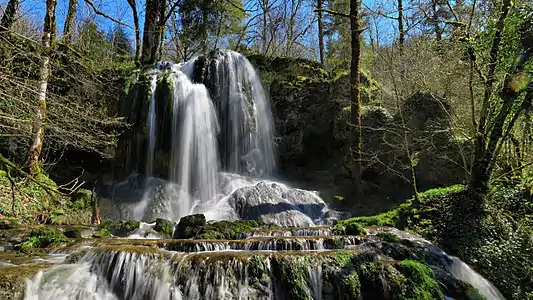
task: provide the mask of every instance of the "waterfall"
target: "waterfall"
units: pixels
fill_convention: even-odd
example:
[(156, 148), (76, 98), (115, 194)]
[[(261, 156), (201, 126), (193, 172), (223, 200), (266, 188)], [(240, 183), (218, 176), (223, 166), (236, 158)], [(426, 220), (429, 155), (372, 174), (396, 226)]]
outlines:
[(214, 107), (205, 86), (200, 84), (194, 84), (179, 70), (172, 71), (173, 91), (172, 146), (170, 165), (170, 177), (171, 181), (178, 183), (181, 191), (179, 202), (176, 206), (175, 216), (180, 217), (191, 213), (194, 203), (194, 197), (203, 202), (214, 198), (217, 190), (218, 158), (216, 140), (218, 129), (218, 124)]
[[(239, 53), (228, 51), (215, 51), (209, 55), (195, 58), (185, 63), (175, 64), (167, 62), (158, 64), (147, 72), (148, 110), (146, 116), (146, 132), (140, 132), (146, 136), (146, 158), (144, 170), (145, 181), (143, 199), (134, 207), (133, 218), (149, 221), (154, 215), (176, 219), (194, 212), (203, 212), (214, 207), (220, 199), (228, 196), (227, 184), (221, 181), (221, 171), (231, 174), (258, 178), (270, 175), (275, 168), (275, 160), (273, 140), (273, 120), (268, 96), (257, 73), (249, 61)], [(234, 182), (230, 186), (244, 187), (241, 183), (256, 184), (259, 180), (251, 180), (234, 177)], [(159, 174), (168, 174), (168, 184), (157, 180), (149, 179), (155, 174)]]
[[(241, 54), (231, 51), (215, 52), (213, 59), (208, 64), (208, 74), (203, 79), (203, 83), (208, 85), (217, 108), (221, 123), (220, 150), (224, 171), (262, 176), (271, 174), (275, 167), (273, 140), (273, 122), (269, 100), (258, 75), (249, 61)], [(184, 68), (192, 78), (195, 70), (189, 66), (199, 63), (200, 57), (196, 59)]]

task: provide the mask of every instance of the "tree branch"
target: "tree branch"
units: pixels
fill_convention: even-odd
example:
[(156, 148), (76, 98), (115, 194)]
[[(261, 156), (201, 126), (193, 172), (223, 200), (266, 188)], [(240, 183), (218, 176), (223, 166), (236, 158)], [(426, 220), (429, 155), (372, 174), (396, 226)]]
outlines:
[(327, 9), (315, 9), (314, 12), (323, 12), (338, 16), (349, 18), (351, 18), (352, 17), (348, 14), (342, 13)]
[(176, 8), (184, 9), (183, 8), (181, 5), (181, 0), (177, 0), (172, 6), (165, 17), (164, 16), (164, 20), (163, 24), (166, 24), (172, 14)]
[(131, 26), (118, 20), (99, 10), (96, 6), (92, 0), (84, 0), (94, 11), (96, 14), (108, 19), (120, 25), (125, 26), (131, 29), (133, 29)]

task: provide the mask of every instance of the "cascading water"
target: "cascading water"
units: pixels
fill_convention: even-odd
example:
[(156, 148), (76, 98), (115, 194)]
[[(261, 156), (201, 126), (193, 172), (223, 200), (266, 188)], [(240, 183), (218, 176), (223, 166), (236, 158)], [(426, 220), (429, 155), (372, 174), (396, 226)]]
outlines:
[[(318, 193), (292, 188), (288, 185), (260, 178), (272, 173), (275, 167), (272, 118), (268, 98), (254, 69), (242, 55), (228, 51), (178, 64), (160, 64), (158, 69), (149, 74), (149, 101), (147, 119), (145, 182), (142, 201), (133, 208), (133, 217), (153, 221), (157, 216), (176, 220), (185, 215), (198, 212), (210, 219), (224, 220), (253, 219), (293, 228), (277, 229), (258, 228), (249, 232), (240, 232), (237, 240), (155, 240), (151, 233), (155, 223), (142, 223), (138, 231), (128, 239), (91, 240), (83, 245), (85, 255), (80, 258), (74, 254), (68, 263), (40, 271), (27, 285), (25, 300), (101, 300), (262, 299), (266, 300), (305, 299), (356, 299), (358, 287), (362, 294), (371, 292), (378, 287), (389, 288), (384, 278), (403, 276), (392, 255), (420, 251), (436, 256), (428, 264), (476, 287), (489, 300), (505, 300), (496, 288), (465, 264), (417, 237), (398, 231), (393, 232), (403, 239), (421, 243), (420, 250), (415, 242), (406, 250), (408, 244), (383, 242), (376, 238), (376, 229), (370, 229), (367, 236), (335, 236), (331, 226), (307, 227), (325, 223), (332, 215)], [(369, 275), (367, 271), (356, 268), (353, 262), (379, 264), (382, 272), (388, 270), (393, 273)], [(170, 144), (167, 163), (156, 163), (157, 147), (166, 143)], [(166, 165), (169, 182), (153, 177), (156, 165)], [(171, 134), (164, 140), (159, 140), (165, 131)], [(119, 189), (129, 185), (121, 182)], [(160, 97), (165, 90), (168, 97)]]
[[(209, 55), (196, 58), (182, 64), (162, 63), (150, 71), (149, 101), (147, 117), (147, 146), (144, 193), (141, 201), (134, 207), (132, 215), (136, 219), (150, 222), (157, 216), (176, 220), (191, 213), (205, 213), (209, 219), (242, 219), (244, 212), (236, 212), (238, 204), (232, 194), (239, 191), (260, 184), (256, 206), (263, 213), (272, 213), (266, 220), (280, 225), (307, 226), (323, 222), (323, 216), (327, 209), (323, 201), (314, 193), (301, 190), (297, 193), (287, 185), (259, 179), (272, 174), (275, 168), (275, 158), (272, 115), (268, 96), (257, 73), (249, 61), (239, 53), (228, 51), (216, 51)], [(165, 173), (162, 168), (167, 167), (168, 182), (153, 178), (155, 168), (159, 168), (157, 174)], [(161, 159), (161, 153), (166, 151), (168, 158)], [(286, 200), (284, 194), (291, 195)]]
[(191, 213), (195, 198), (203, 202), (214, 198), (217, 190), (218, 158), (216, 140), (218, 132), (218, 124), (215, 110), (205, 86), (200, 84), (193, 84), (184, 73), (174, 67), (172, 71), (173, 91), (172, 147), (170, 166), (170, 177), (171, 181), (178, 183), (180, 188), (180, 197), (175, 214), (178, 217)]

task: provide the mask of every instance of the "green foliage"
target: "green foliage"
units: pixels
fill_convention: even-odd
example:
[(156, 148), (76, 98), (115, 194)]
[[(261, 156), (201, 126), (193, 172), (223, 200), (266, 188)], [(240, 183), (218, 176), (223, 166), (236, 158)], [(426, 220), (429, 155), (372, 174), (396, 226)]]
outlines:
[(71, 195), (71, 201), (72, 209), (77, 210), (83, 210), (87, 209), (91, 207), (92, 196), (92, 192), (88, 190), (84, 189), (80, 189), (72, 194)]
[[(484, 200), (485, 206), (485, 213), (480, 225), (476, 225), (464, 206), (472, 196), (469, 191), (460, 186), (423, 193), (424, 197), (420, 207), (412, 207), (410, 200), (400, 208), (398, 226), (414, 231), (444, 248), (450, 254), (458, 256), (473, 267), (496, 286), (508, 299), (526, 299), (528, 293), (533, 292), (533, 282), (530, 275), (533, 268), (533, 242), (531, 238), (533, 231), (533, 210), (528, 204), (531, 198), (529, 191), (520, 185), (511, 186), (499, 185), (492, 187)], [(516, 261), (523, 262), (518, 265)]]
[[(209, 41), (214, 42), (214, 47), (227, 46), (222, 44), (223, 39), (231, 39), (232, 35), (241, 33), (242, 28), (241, 23), (245, 16), (242, 1), (234, 1), (230, 2), (209, 0), (184, 0), (179, 7), (180, 23), (182, 30), (180, 37), (183, 47), (189, 55), (204, 53), (210, 49), (208, 43)], [(185, 60), (191, 58), (190, 57), (181, 57)]]
[(156, 218), (156, 223), (154, 227), (154, 230), (162, 234), (166, 237), (172, 237), (173, 230), (175, 225), (175, 222), (166, 220), (164, 219)]
[(17, 246), (22, 250), (29, 248), (45, 248), (55, 243), (64, 242), (68, 241), (68, 238), (60, 230), (52, 228), (41, 226), (43, 227), (38, 227), (32, 230), (29, 237), (26, 241)]
[(380, 231), (375, 235), (384, 241), (389, 242), (395, 243), (399, 243), (401, 240), (398, 236), (391, 232), (384, 231)]
[(114, 52), (117, 57), (122, 58), (130, 58), (133, 52), (133, 49), (130, 38), (122, 26), (118, 26), (111, 32), (111, 39)]

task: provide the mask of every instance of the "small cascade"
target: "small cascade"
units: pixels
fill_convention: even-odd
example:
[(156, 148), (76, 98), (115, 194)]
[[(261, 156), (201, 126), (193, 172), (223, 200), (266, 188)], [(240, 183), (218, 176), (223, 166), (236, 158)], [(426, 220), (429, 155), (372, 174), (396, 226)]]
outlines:
[[(459, 260), (453, 259), (437, 247), (413, 235), (389, 228), (368, 228), (369, 236), (301, 236), (252, 238), (237, 240), (155, 240), (145, 239), (127, 240), (121, 239), (93, 240), (83, 247), (91, 249), (76, 262), (75, 257), (66, 260), (72, 263), (56, 266), (38, 273), (27, 285), (26, 300), (55, 299), (131, 300), (226, 299), (239, 299), (290, 300), (297, 295), (301, 299), (353, 299), (360, 295), (372, 295), (390, 300), (391, 293), (398, 288), (395, 282), (381, 281), (403, 276), (412, 280), (399, 280), (414, 287), (405, 287), (405, 291), (411, 290), (418, 284), (411, 270), (403, 268), (400, 262), (404, 259), (420, 258), (434, 270), (445, 294), (449, 291), (454, 295), (467, 295), (471, 292), (467, 286), (462, 291), (460, 281), (469, 283), (489, 300), (504, 300), (500, 293), (487, 281)], [(381, 241), (376, 234), (382, 231), (388, 231), (405, 240), (400, 243)], [(318, 229), (298, 229), (294, 231), (313, 233)], [(379, 270), (375, 274), (370, 270)], [(376, 290), (377, 286), (384, 288)]]

